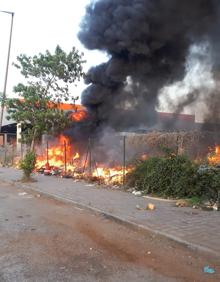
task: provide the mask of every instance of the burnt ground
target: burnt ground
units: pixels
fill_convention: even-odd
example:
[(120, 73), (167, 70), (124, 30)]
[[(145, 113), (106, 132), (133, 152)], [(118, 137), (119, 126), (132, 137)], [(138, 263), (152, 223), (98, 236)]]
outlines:
[[(0, 281), (101, 281), (200, 281), (220, 281), (220, 259), (210, 254), (199, 252), (188, 248), (164, 237), (139, 230), (133, 230), (116, 222), (102, 215), (95, 214), (72, 205), (46, 198), (34, 193), (22, 194), (22, 190), (17, 189), (9, 184), (0, 184)], [(215, 274), (203, 274), (203, 268), (207, 264), (216, 270)]]

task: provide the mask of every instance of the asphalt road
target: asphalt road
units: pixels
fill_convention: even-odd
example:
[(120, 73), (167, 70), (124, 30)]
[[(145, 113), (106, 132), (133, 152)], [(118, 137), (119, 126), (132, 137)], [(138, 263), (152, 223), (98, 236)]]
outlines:
[[(103, 216), (92, 213), (67, 204), (32, 193), (27, 193), (22, 190), (3, 182), (0, 186), (0, 282), (11, 281), (15, 282), (32, 281), (130, 281), (152, 281), (157, 282), (164, 281), (220, 281), (219, 273), (220, 269), (219, 262), (216, 258), (189, 249), (165, 238), (136, 230), (121, 225)], [(208, 264), (216, 268), (217, 273), (213, 275), (202, 273), (203, 266)]]

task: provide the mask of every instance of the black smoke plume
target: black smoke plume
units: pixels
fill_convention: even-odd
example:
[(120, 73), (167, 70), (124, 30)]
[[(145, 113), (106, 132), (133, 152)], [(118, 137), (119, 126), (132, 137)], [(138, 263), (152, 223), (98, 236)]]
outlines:
[[(90, 114), (90, 120), (93, 129), (101, 128), (108, 125), (115, 129), (123, 130), (143, 126), (151, 126), (156, 123), (156, 114), (155, 109), (158, 104), (158, 93), (163, 86), (181, 80), (185, 73), (185, 63), (190, 46), (205, 41), (209, 41), (215, 51), (218, 46), (215, 41), (218, 34), (218, 21), (219, 15), (218, 0), (100, 0), (91, 2), (86, 11), (78, 37), (87, 49), (105, 51), (109, 57), (109, 62), (91, 68), (87, 74), (85, 80), (89, 87), (82, 94), (82, 102), (87, 108)], [(218, 52), (212, 52), (217, 56)]]

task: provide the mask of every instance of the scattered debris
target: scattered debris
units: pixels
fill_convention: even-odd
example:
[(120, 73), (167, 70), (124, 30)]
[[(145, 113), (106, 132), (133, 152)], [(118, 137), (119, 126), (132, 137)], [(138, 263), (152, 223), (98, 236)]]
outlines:
[(25, 192), (21, 192), (17, 194), (20, 196), (24, 196), (28, 194)]
[(155, 210), (156, 208), (154, 204), (150, 203), (149, 203), (146, 208), (146, 210)]
[(140, 191), (133, 191), (132, 194), (136, 196), (140, 196), (138, 197), (142, 196), (142, 192)]
[(140, 205), (136, 205), (136, 209), (139, 210), (155, 210), (156, 208), (154, 204), (150, 203), (148, 204), (147, 204), (146, 208), (142, 208)]
[(73, 207), (77, 210), (83, 211), (83, 209), (78, 207)]
[(219, 209), (219, 205), (216, 203), (215, 203), (212, 208), (214, 209), (212, 210), (218, 211)]
[(205, 211), (213, 211), (213, 207), (211, 206), (202, 206), (201, 209)]
[(216, 271), (212, 268), (208, 266), (205, 266), (203, 270), (205, 272), (203, 273), (214, 274), (215, 272)]
[(147, 254), (150, 255), (151, 255), (151, 251), (148, 251)]
[(189, 205), (189, 204), (186, 200), (180, 199), (182, 200), (178, 200), (176, 203), (176, 206), (179, 207), (188, 207)]
[(136, 205), (136, 209), (138, 210), (142, 210), (144, 209), (139, 206), (141, 205)]

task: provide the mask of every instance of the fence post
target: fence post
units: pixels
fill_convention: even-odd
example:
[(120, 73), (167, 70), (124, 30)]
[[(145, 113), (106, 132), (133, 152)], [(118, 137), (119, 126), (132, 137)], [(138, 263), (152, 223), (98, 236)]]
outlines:
[(5, 143), (4, 150), (4, 166), (6, 166), (7, 156), (7, 146)]
[(47, 140), (46, 147), (46, 152), (47, 156), (46, 154), (47, 160), (48, 165), (49, 163), (49, 145)]
[(124, 134), (123, 139), (123, 186), (125, 186), (126, 170), (126, 137)]
[(67, 164), (66, 161), (67, 163), (66, 149), (66, 141), (64, 141), (64, 173), (66, 177), (67, 168)]
[(14, 162), (15, 152), (15, 144), (12, 144), (12, 166), (14, 166)]
[(89, 172), (90, 178), (92, 175), (92, 148), (91, 143), (91, 139), (89, 136)]

